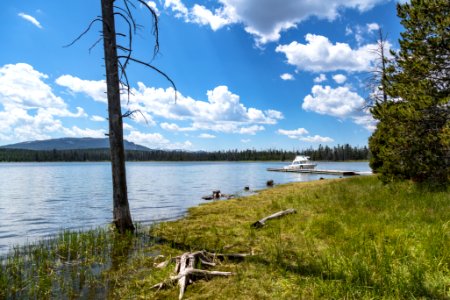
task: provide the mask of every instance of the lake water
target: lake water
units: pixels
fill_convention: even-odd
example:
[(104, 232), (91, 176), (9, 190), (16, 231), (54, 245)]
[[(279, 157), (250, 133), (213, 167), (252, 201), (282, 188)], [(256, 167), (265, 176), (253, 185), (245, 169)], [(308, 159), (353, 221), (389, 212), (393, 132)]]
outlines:
[[(111, 168), (108, 162), (96, 163), (0, 163), (0, 254), (5, 253), (12, 245), (21, 244), (54, 234), (63, 229), (87, 229), (108, 224), (112, 218), (112, 199)], [(149, 223), (179, 218), (185, 214), (188, 208), (206, 202), (200, 198), (205, 195), (210, 195), (213, 190), (219, 190), (223, 193), (230, 194), (246, 195), (242, 188), (249, 186), (252, 191), (265, 188), (266, 181), (273, 179), (276, 184), (298, 181), (306, 181), (337, 177), (330, 175), (301, 174), (265, 171), (269, 167), (281, 167), (287, 163), (273, 162), (128, 162), (127, 173), (129, 199), (133, 221)], [(349, 170), (366, 172), (370, 170), (367, 162), (319, 162), (317, 169)]]

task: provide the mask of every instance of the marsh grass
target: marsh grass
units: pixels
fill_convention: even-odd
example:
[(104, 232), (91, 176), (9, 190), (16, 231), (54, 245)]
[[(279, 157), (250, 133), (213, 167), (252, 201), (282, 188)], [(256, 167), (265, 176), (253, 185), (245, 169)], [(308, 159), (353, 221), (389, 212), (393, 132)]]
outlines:
[[(188, 287), (185, 298), (194, 299), (426, 299), (450, 299), (450, 199), (448, 190), (433, 191), (407, 182), (382, 185), (374, 176), (283, 185), (263, 191), (254, 196), (210, 203), (190, 209), (186, 218), (139, 229), (137, 235), (123, 237), (102, 229), (86, 232), (64, 232), (54, 239), (15, 249), (2, 260), (0, 272), (0, 299), (43, 298), (175, 299), (179, 296), (177, 288), (155, 291), (151, 286), (168, 278), (173, 270), (173, 263), (162, 269), (154, 268), (156, 263), (187, 251), (206, 250), (213, 252), (232, 253), (240, 252), (255, 254), (242, 261), (224, 261), (214, 269), (234, 272), (236, 276), (196, 282)], [(262, 229), (253, 229), (250, 224), (274, 212), (293, 207), (298, 213), (275, 220), (270, 220)]]
[(109, 277), (105, 276), (105, 272), (121, 268), (127, 261), (136, 259), (140, 255), (144, 255), (144, 248), (149, 246), (154, 240), (141, 232), (141, 226), (136, 233), (138, 234), (122, 236), (116, 234), (111, 230), (99, 228), (94, 230), (74, 232), (68, 231), (63, 231), (55, 237), (27, 245), (13, 248), (7, 255), (0, 258), (0, 299), (59, 299), (63, 298), (70, 299), (78, 298), (95, 299), (106, 297), (115, 283)]

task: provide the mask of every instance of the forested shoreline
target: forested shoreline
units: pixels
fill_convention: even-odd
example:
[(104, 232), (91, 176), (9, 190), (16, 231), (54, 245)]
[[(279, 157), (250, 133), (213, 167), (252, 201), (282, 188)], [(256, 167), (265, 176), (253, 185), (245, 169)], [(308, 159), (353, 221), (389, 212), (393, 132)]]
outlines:
[[(294, 151), (279, 150), (275, 149), (261, 150), (248, 149), (246, 150), (237, 150), (215, 151), (210, 152), (202, 151), (164, 150), (152, 150), (148, 151), (126, 150), (126, 161), (292, 161), (296, 155), (305, 155), (310, 156), (311, 160), (320, 161), (337, 161), (360, 160), (367, 160), (371, 157), (367, 147), (353, 147), (348, 144), (331, 147), (319, 145), (317, 149), (309, 148), (304, 150)], [(0, 149), (0, 162), (52, 162), (63, 161), (67, 162), (72, 161), (76, 162), (91, 161), (110, 161), (110, 155), (109, 149), (87, 149), (65, 150), (56, 150), (42, 151), (18, 149)]]

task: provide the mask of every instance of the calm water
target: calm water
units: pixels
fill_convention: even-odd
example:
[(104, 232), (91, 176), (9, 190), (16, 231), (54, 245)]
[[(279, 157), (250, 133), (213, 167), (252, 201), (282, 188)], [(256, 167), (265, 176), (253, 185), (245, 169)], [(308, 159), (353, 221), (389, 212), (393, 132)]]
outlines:
[[(55, 233), (62, 229), (86, 229), (109, 223), (112, 217), (112, 201), (110, 164), (106, 162), (102, 163), (0, 163), (0, 254), (5, 252), (13, 245), (32, 241)], [(274, 162), (266, 163), (256, 162), (252, 163), (242, 162), (137, 162), (127, 164), (128, 190), (132, 216), (135, 221), (149, 223), (179, 218), (185, 213), (187, 208), (206, 202), (200, 197), (210, 194), (212, 190), (219, 190), (223, 193), (244, 195), (243, 186), (250, 186), (251, 191), (265, 188), (266, 181), (272, 179), (278, 184), (287, 182), (316, 180), (321, 177), (331, 178), (336, 176), (274, 172), (265, 171), (269, 167), (281, 167), (287, 163)], [(368, 164), (363, 162), (337, 163), (326, 162), (318, 165), (317, 169), (333, 169), (363, 171), (370, 171)]]

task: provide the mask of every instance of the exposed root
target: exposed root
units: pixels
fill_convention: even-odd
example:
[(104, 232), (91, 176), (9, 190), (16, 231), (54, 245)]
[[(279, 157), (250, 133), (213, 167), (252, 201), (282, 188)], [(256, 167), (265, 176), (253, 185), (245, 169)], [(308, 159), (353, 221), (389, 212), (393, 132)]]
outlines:
[(175, 260), (176, 263), (174, 272), (176, 275), (171, 276), (168, 280), (158, 283), (151, 287), (154, 289), (161, 289), (171, 287), (177, 282), (180, 288), (179, 299), (182, 299), (188, 284), (190, 284), (199, 279), (211, 279), (212, 277), (223, 276), (230, 276), (234, 274), (232, 272), (212, 271), (194, 268), (199, 265), (210, 267), (216, 266), (216, 259), (221, 260), (226, 259), (243, 259), (250, 254), (218, 254), (205, 251), (199, 251), (195, 252), (187, 252), (182, 254), (182, 255), (158, 264), (156, 267), (166, 267), (171, 261)]

